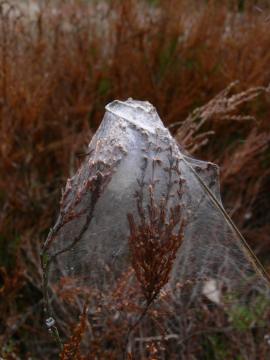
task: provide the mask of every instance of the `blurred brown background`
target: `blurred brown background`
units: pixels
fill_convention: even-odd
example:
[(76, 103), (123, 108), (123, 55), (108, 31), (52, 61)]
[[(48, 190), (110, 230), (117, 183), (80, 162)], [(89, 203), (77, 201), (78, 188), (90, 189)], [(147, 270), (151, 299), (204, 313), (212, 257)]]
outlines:
[[(65, 183), (65, 179), (75, 172), (91, 138), (103, 116), (105, 104), (114, 99), (124, 99), (131, 97), (152, 102), (165, 123), (177, 138), (194, 156), (217, 163), (220, 167), (222, 197), (226, 208), (255, 252), (266, 267), (270, 267), (270, 95), (268, 87), (270, 82), (270, 1), (235, 0), (221, 1), (148, 0), (100, 1), (67, 0), (63, 1), (18, 2), (0, 1), (0, 264), (0, 356), (6, 359), (28, 359), (53, 358), (55, 350), (51, 348), (49, 336), (43, 326), (42, 311), (41, 273), (39, 255), (42, 244), (57, 215), (61, 189)], [(193, 110), (205, 105), (234, 81), (239, 81), (206, 109), (208, 113), (194, 119), (195, 127), (189, 122), (190, 128), (182, 130), (181, 124)]]

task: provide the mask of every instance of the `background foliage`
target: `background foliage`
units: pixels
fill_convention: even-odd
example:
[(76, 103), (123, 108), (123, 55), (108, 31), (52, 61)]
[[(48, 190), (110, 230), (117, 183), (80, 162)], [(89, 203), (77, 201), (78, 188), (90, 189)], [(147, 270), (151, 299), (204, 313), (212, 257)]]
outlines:
[[(5, 359), (54, 358), (56, 352), (43, 325), (42, 310), (41, 275), (39, 255), (41, 246), (57, 214), (61, 190), (67, 178), (75, 172), (90, 139), (102, 119), (105, 104), (114, 99), (132, 98), (151, 101), (157, 108), (166, 125), (170, 126), (177, 139), (197, 157), (215, 162), (220, 166), (222, 197), (226, 208), (254, 250), (266, 267), (270, 267), (270, 169), (270, 94), (267, 88), (270, 82), (270, 13), (268, 1), (179, 1), (174, 0), (154, 1), (74, 1), (70, 0), (58, 2), (42, 1), (37, 8), (32, 4), (29, 11), (22, 3), (20, 7), (8, 1), (1, 1), (0, 7), (0, 261), (0, 354)], [(227, 341), (216, 334), (206, 337), (197, 354), (204, 349), (205, 359), (226, 359), (233, 353), (238, 344), (232, 343), (228, 348)], [(215, 110), (186, 122), (188, 128), (182, 128), (181, 124), (193, 110), (206, 104), (235, 80), (235, 86), (229, 90), (233, 94), (242, 94), (236, 99), (222, 93), (224, 111)], [(242, 316), (253, 316), (241, 308), (234, 316), (235, 330), (250, 329), (250, 321), (242, 321)], [(246, 339), (246, 349), (256, 346)], [(261, 351), (264, 357), (268, 346), (265, 342)], [(250, 351), (238, 358), (249, 358)]]

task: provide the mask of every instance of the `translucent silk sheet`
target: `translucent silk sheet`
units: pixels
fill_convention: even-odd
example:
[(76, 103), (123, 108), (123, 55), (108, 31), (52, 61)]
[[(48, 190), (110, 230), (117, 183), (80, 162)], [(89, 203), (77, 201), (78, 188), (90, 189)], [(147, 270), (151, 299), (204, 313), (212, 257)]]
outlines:
[[(140, 246), (144, 247), (143, 239), (135, 247), (137, 259), (130, 242), (131, 232), (137, 233), (149, 224), (155, 227), (151, 241), (161, 241), (157, 234), (161, 233), (164, 243), (162, 255), (158, 260), (163, 261), (163, 271), (165, 266), (170, 266), (168, 280), (162, 284), (180, 304), (189, 304), (205, 296), (217, 304), (220, 300), (220, 293), (237, 291), (238, 294), (244, 293), (247, 285), (259, 292), (267, 288), (266, 274), (223, 208), (220, 196), (219, 181), (219, 169), (215, 164), (196, 160), (188, 155), (176, 142), (164, 126), (155, 109), (150, 103), (128, 99), (126, 102), (114, 101), (106, 106), (106, 112), (99, 128), (90, 143), (86, 158), (76, 174), (68, 180), (62, 197), (59, 217), (46, 240), (43, 253), (44, 290), (48, 322), (54, 325), (54, 319), (58, 319), (64, 329), (67, 314), (76, 316), (82, 311), (85, 298), (91, 303), (93, 313), (98, 301), (107, 302), (119, 281), (130, 274), (129, 286), (138, 280), (138, 271), (134, 271), (134, 263), (139, 262), (142, 252)], [(166, 232), (172, 239), (182, 236), (176, 252), (166, 248)], [(141, 278), (146, 279), (148, 262), (140, 273)], [(185, 284), (189, 284), (189, 292), (185, 292)], [(158, 253), (149, 254), (154, 258)]]

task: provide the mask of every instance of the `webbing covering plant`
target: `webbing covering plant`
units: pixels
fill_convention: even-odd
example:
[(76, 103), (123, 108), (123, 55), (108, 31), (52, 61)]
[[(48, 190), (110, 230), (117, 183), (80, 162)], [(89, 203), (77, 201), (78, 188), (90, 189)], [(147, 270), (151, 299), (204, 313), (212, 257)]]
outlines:
[[(71, 0), (63, 1), (41, 0), (33, 15), (20, 8), (25, 1), (1, 1), (0, 66), (1, 150), (0, 173), (0, 233), (0, 354), (11, 359), (46, 358), (54, 359), (57, 352), (43, 324), (41, 287), (42, 279), (39, 257), (40, 247), (58, 210), (57, 204), (65, 179), (73, 175), (78, 166), (77, 152), (83, 153), (102, 117), (104, 105), (115, 98), (133, 97), (147, 99), (155, 104), (167, 125), (183, 120), (196, 108), (205, 104), (236, 79), (240, 79), (233, 90), (235, 95), (252, 88), (270, 83), (269, 61), (270, 49), (269, 22), (265, 21), (269, 13), (269, 1), (184, 1), (180, 0), (142, 1), (110, 1), (108, 9), (98, 1)], [(225, 120), (222, 114), (213, 114), (196, 133), (191, 121), (176, 134), (179, 142), (197, 157), (215, 162), (220, 166), (222, 197), (226, 208), (260, 259), (268, 268), (270, 251), (269, 146), (269, 94), (263, 93), (251, 101), (241, 104)], [(262, 328), (247, 327), (243, 336), (237, 332), (232, 323), (227, 324), (222, 308), (211, 314), (204, 307), (200, 310), (208, 322), (191, 322), (183, 328), (186, 332), (185, 350), (178, 348), (177, 354), (183, 354), (184, 358), (201, 356), (213, 347), (210, 360), (222, 350), (220, 342), (222, 336), (227, 352), (226, 358), (232, 358), (239, 354), (245, 359), (269, 358), (269, 348), (264, 338), (270, 331), (267, 324)], [(158, 338), (149, 333), (148, 339), (137, 333), (137, 343), (141, 347)], [(71, 283), (62, 283), (62, 295), (72, 298)], [(256, 117), (256, 121), (239, 121), (235, 115)], [(216, 328), (219, 333), (218, 341), (209, 340)], [(173, 341), (178, 335), (172, 330), (167, 338)], [(254, 2), (264, 11), (258, 12), (253, 6)], [(269, 314), (268, 309), (260, 316), (265, 319)], [(175, 311), (174, 320), (178, 322), (179, 312)], [(207, 136), (206, 132), (214, 132), (216, 136)], [(7, 11), (11, 3), (15, 4), (11, 11)], [(121, 338), (123, 328), (116, 331)], [(77, 294), (85, 289), (76, 287)], [(119, 284), (119, 292), (126, 287)], [(243, 7), (238, 12), (238, 2)], [(64, 314), (63, 319), (68, 320), (68, 314)], [(127, 273), (123, 278), (128, 284)], [(200, 119), (194, 118), (196, 126)], [(186, 139), (181, 134), (190, 134)]]
[[(193, 302), (199, 302), (204, 293), (202, 289), (209, 280), (215, 280), (224, 294), (229, 294), (237, 290), (238, 296), (234, 301), (240, 300), (247, 286), (258, 294), (266, 295), (268, 290), (267, 274), (223, 208), (219, 193), (218, 170), (216, 165), (191, 158), (182, 150), (164, 127), (154, 107), (149, 103), (130, 99), (124, 102), (115, 101), (106, 106), (107, 111), (100, 127), (90, 143), (88, 154), (78, 171), (67, 183), (61, 202), (60, 214), (45, 243), (43, 251), (44, 281), (44, 291), (50, 330), (60, 339), (53, 318), (59, 318), (64, 310), (71, 318), (78, 315), (86, 300), (94, 313), (110, 303), (110, 295), (125, 272), (130, 273), (130, 256), (135, 273), (131, 273), (129, 286), (137, 280), (141, 286), (143, 298), (134, 297), (133, 306), (139, 310), (145, 300), (146, 306), (139, 317), (140, 321), (163, 287), (167, 287), (183, 308)], [(68, 283), (75, 288), (83, 290), (77, 293), (76, 301), (66, 298), (58, 313), (61, 300), (61, 284)], [(180, 284), (191, 283), (189, 296), (184, 293)], [(127, 342), (131, 331), (138, 324), (138, 320), (128, 325)], [(85, 345), (91, 343), (91, 332), (86, 336)], [(93, 293), (100, 293), (100, 299), (97, 303)], [(124, 307), (124, 317), (130, 312)]]

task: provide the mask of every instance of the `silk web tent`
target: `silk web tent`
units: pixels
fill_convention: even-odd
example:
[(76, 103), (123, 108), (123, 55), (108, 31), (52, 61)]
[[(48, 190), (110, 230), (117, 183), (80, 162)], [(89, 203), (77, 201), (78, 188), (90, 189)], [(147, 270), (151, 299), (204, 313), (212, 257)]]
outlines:
[[(54, 329), (56, 318), (59, 323), (66, 316), (63, 303), (67, 305), (69, 315), (83, 309), (83, 295), (88, 294), (93, 309), (92, 299), (96, 293), (109, 294), (111, 289), (117, 288), (117, 282), (126, 274), (131, 274), (131, 283), (136, 279), (142, 282), (161, 280), (149, 272), (160, 269), (159, 276), (164, 275), (166, 280), (151, 290), (157, 292), (163, 288), (168, 289), (180, 303), (190, 304), (206, 295), (209, 288), (214, 292), (236, 292), (241, 295), (249, 284), (255, 292), (265, 292), (268, 287), (267, 275), (224, 209), (220, 196), (219, 181), (219, 169), (215, 164), (198, 160), (189, 156), (173, 138), (164, 126), (155, 109), (150, 103), (129, 99), (125, 101), (114, 101), (106, 106), (106, 111), (103, 121), (90, 143), (86, 157), (76, 174), (67, 181), (62, 197), (59, 216), (44, 245), (43, 252), (44, 290), (48, 327)], [(65, 288), (72, 289), (76, 294), (77, 298), (69, 303), (68, 298), (60, 305)], [(144, 252), (145, 243), (142, 234), (148, 236), (148, 252)], [(211, 299), (219, 303), (220, 293)], [(186, 294), (183, 285), (189, 283), (189, 290)], [(153, 261), (159, 261), (158, 265), (149, 264)], [(151, 258), (144, 263), (143, 256)], [(166, 243), (168, 236), (172, 240)], [(166, 265), (170, 271), (165, 271)], [(161, 244), (157, 249), (156, 243)]]

